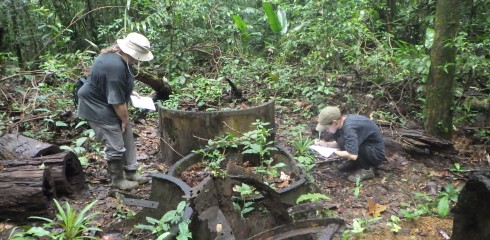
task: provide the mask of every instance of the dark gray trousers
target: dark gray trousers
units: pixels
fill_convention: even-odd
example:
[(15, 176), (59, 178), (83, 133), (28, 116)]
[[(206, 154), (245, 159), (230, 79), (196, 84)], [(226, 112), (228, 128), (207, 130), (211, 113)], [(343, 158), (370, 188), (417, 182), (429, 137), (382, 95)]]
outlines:
[(105, 155), (104, 159), (108, 161), (117, 160), (122, 160), (123, 165), (125, 170), (133, 171), (138, 169), (138, 165), (136, 159), (136, 149), (131, 125), (128, 124), (124, 133), (123, 134), (120, 125), (114, 125), (104, 124), (96, 122), (88, 121), (90, 126), (94, 130), (96, 138), (99, 140), (105, 145), (104, 150)]

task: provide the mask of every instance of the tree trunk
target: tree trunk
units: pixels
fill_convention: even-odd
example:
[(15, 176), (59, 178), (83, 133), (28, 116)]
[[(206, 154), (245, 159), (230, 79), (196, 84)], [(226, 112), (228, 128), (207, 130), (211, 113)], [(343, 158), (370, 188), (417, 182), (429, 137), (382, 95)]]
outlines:
[(393, 33), (393, 24), (396, 14), (397, 9), (396, 8), (396, 0), (387, 0), (388, 11), (387, 12), (386, 25), (387, 23), (386, 31), (390, 33)]
[(427, 85), (427, 99), (425, 127), (428, 133), (437, 136), (449, 139), (452, 133), (452, 106), (453, 100), (451, 97), (453, 94), (453, 88), (455, 76), (455, 67), (456, 49), (452, 42), (458, 32), (461, 6), (461, 0), (437, 0), (435, 29), (436, 33), (431, 52), (431, 65), (429, 73), (429, 81)]

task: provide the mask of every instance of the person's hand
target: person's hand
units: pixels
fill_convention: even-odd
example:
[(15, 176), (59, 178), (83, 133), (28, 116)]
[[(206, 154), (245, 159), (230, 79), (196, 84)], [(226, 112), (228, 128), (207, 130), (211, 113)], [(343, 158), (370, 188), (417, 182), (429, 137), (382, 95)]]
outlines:
[(359, 155), (350, 154), (349, 152), (345, 151), (335, 151), (334, 154), (342, 158), (350, 160), (357, 160), (358, 156)]
[(321, 146), (328, 147), (328, 143), (325, 141), (319, 139), (315, 139), (314, 144), (315, 145)]
[(122, 133), (125, 133), (125, 131), (129, 123), (130, 122), (126, 122), (124, 121), (122, 122), (121, 123), (121, 127)]
[(132, 95), (138, 98), (139, 100), (141, 97), (137, 92), (133, 91), (132, 91), (131, 95)]
[(338, 156), (343, 158), (347, 158), (350, 154), (346, 151), (335, 151), (334, 154)]

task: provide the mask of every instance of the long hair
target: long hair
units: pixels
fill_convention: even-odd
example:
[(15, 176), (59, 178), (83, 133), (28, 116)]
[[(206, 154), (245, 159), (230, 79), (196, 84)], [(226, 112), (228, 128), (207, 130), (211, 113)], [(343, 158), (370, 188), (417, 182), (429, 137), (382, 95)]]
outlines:
[(106, 48), (103, 48), (101, 51), (102, 54), (107, 53), (116, 53), (121, 52), (121, 50), (117, 43), (114, 43), (114, 44)]

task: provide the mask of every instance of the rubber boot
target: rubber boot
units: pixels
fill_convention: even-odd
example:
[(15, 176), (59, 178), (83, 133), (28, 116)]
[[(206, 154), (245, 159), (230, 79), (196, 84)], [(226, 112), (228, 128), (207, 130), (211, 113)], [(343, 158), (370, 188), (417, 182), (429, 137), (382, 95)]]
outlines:
[(375, 177), (375, 175), (372, 169), (359, 169), (358, 171), (353, 174), (347, 177), (350, 182), (356, 183), (358, 178), (360, 182), (366, 180), (371, 179)]
[(346, 160), (345, 162), (337, 166), (337, 169), (340, 171), (350, 171), (358, 169), (358, 165), (356, 161), (350, 160)]
[(150, 180), (149, 178), (143, 177), (139, 174), (138, 174), (136, 170), (124, 170), (126, 175), (126, 179), (132, 181), (134, 181), (140, 184), (148, 183)]
[(108, 161), (109, 171), (111, 179), (111, 187), (120, 189), (121, 190), (129, 190), (138, 188), (139, 184), (137, 182), (131, 181), (126, 180), (124, 177), (123, 166), (122, 168), (121, 160), (110, 160), (112, 161)]

